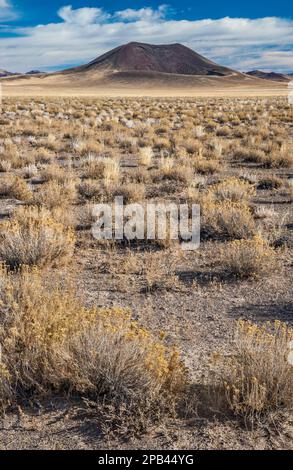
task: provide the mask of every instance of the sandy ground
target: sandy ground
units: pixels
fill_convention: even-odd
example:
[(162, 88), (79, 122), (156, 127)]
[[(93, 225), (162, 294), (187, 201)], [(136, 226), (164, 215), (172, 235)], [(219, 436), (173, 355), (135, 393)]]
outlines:
[(0, 80), (3, 96), (50, 96), (117, 97), (121, 96), (138, 97), (148, 96), (153, 97), (198, 97), (210, 97), (225, 96), (229, 97), (258, 96), (288, 96), (288, 85), (265, 80), (247, 78), (240, 80), (234, 77), (216, 77), (210, 78), (204, 77), (187, 77), (176, 80), (173, 78), (170, 83), (168, 77), (158, 77), (153, 80), (149, 80), (142, 77), (138, 79), (132, 77), (129, 81), (123, 77), (113, 75), (109, 80), (102, 76), (77, 74), (73, 76), (63, 75), (55, 75), (43, 77), (17, 78)]
[[(217, 273), (209, 270), (205, 264), (198, 264), (198, 252), (188, 256), (177, 271), (182, 284), (179, 289), (162, 290), (146, 293), (137, 288), (138, 280), (134, 274), (132, 279), (127, 278), (127, 286), (118, 278), (113, 277), (113, 271), (106, 268), (110, 253), (101, 254), (88, 232), (80, 237), (79, 248), (70, 264), (60, 275), (72, 282), (89, 305), (106, 306), (121, 306), (130, 308), (141, 323), (155, 331), (164, 330), (173, 343), (180, 345), (186, 363), (194, 378), (201, 378), (213, 350), (228, 353), (233, 333), (233, 321), (242, 318), (260, 323), (265, 321), (279, 319), (293, 325), (293, 306), (292, 295), (293, 273), (293, 255), (292, 248), (284, 254), (282, 271), (259, 281), (219, 281)], [(142, 436), (128, 436), (118, 437), (110, 432), (102, 433), (98, 417), (90, 413), (82, 402), (70, 402), (55, 397), (45, 402), (34, 404), (34, 408), (23, 408), (7, 414), (0, 428), (0, 449), (194, 449), (293, 449), (293, 423), (290, 416), (286, 416), (284, 422), (275, 429), (271, 426), (262, 425), (253, 430), (249, 430), (234, 418), (214, 413), (202, 404), (195, 417), (181, 420), (169, 420), (151, 428)], [(278, 210), (287, 212), (287, 227), (293, 229), (293, 212), (287, 204), (275, 202)], [(123, 262), (124, 250), (113, 253), (110, 266), (118, 266)], [(0, 206), (2, 214), (13, 207), (16, 201), (1, 201)], [(201, 259), (210, 257), (209, 244), (203, 243), (200, 249)], [(268, 194), (263, 201), (270, 200)]]

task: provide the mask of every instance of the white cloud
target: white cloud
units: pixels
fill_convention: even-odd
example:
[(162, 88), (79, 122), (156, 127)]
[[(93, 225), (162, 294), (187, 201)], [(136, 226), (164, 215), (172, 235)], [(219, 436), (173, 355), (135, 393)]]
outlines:
[(239, 62), (239, 69), (246, 71), (251, 70), (260, 69), (264, 71), (270, 71), (275, 70), (280, 72), (293, 71), (293, 51), (279, 51), (270, 50), (268, 51), (261, 51), (249, 57), (240, 57)]
[(158, 20), (164, 17), (168, 9), (168, 5), (160, 5), (157, 11), (149, 7), (143, 8), (137, 10), (129, 8), (121, 11), (116, 12), (114, 16), (123, 20), (130, 21), (138, 21), (140, 20), (145, 21), (149, 21)]
[(88, 7), (73, 10), (71, 5), (65, 6), (59, 9), (58, 14), (59, 17), (64, 20), (65, 23), (79, 25), (83, 26), (94, 23), (104, 21), (110, 17), (110, 15), (104, 12), (103, 8), (86, 8)]
[(0, 0), (0, 21), (8, 21), (16, 19), (18, 17), (17, 13), (13, 10), (13, 6), (11, 4), (9, 0)]
[(146, 42), (156, 44), (180, 42), (213, 60), (227, 66), (242, 70), (253, 68), (263, 68), (284, 71), (293, 69), (292, 51), (293, 39), (293, 20), (275, 17), (269, 17), (257, 19), (237, 18), (230, 18), (195, 20), (175, 20), (167, 18), (167, 9), (164, 5), (155, 10), (144, 8), (136, 10), (128, 9), (110, 14), (99, 8), (88, 8), (74, 9), (70, 6), (64, 6), (58, 12), (61, 22), (23, 28), (11, 27), (9, 31), (15, 33), (15, 37), (0, 38), (0, 68), (23, 71), (35, 68), (46, 70), (53, 68), (85, 63), (116, 46), (132, 41)]

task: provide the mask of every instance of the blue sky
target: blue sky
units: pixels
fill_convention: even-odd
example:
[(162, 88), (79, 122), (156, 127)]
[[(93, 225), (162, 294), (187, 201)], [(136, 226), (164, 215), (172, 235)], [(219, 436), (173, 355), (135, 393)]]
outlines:
[(26, 71), (31, 69), (52, 70), (83, 63), (118, 45), (131, 41), (149, 42), (154, 44), (180, 42), (224, 65), (243, 70), (256, 69), (282, 71), (293, 71), (293, 19), (292, 7), (289, 2), (284, 0), (261, 2), (249, 0), (245, 2), (229, 1), (215, 1), (191, 2), (186, 0), (148, 1), (118, 0), (114, 1), (80, 0), (55, 0), (41, 2), (34, 0), (0, 0), (0, 68), (15, 71)]

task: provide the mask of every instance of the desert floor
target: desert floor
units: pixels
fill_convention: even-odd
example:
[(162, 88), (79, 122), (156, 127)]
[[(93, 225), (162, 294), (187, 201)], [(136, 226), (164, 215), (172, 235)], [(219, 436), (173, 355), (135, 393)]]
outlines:
[[(244, 319), (259, 325), (278, 320), (293, 328), (293, 210), (292, 109), (287, 102), (285, 89), (239, 90), (202, 90), (184, 92), (184, 99), (176, 89), (172, 94), (151, 90), (149, 97), (141, 97), (142, 90), (133, 90), (124, 97), (119, 90), (93, 92), (89, 89), (74, 97), (75, 89), (64, 91), (64, 96), (54, 96), (54, 89), (49, 90), (46, 97), (36, 97), (42, 90), (37, 88), (5, 85), (0, 130), (0, 224), (13, 220), (15, 211), (34, 205), (50, 211), (60, 210), (59, 221), (73, 228), (76, 239), (73, 254), (56, 268), (50, 262), (40, 268), (46, 283), (57, 279), (68, 282), (87, 306), (130, 309), (134, 319), (155, 335), (163, 329), (168, 344), (176, 345), (187, 368), (197, 399), (190, 413), (166, 416), (148, 425), (141, 434), (125, 422), (115, 430), (79, 396), (58, 392), (19, 400), (6, 410), (0, 426), (0, 449), (292, 449), (293, 426), (292, 417), (286, 407), (271, 411), (266, 419), (259, 418), (252, 427), (232, 412), (223, 411), (216, 403), (212, 406), (205, 392), (206, 383), (202, 378), (208, 374), (211, 354), (233, 354), (237, 345), (233, 339), (237, 320)], [(153, 201), (185, 201), (202, 204), (202, 239), (199, 251), (183, 252), (179, 245), (101, 244), (92, 238), (90, 209), (95, 202), (111, 201), (116, 194), (123, 194), (128, 202)], [(237, 268), (233, 271), (228, 256), (235, 240), (240, 241)], [(16, 194), (14, 178), (21, 179), (21, 190)], [(7, 254), (0, 250), (3, 262), (9, 262)]]

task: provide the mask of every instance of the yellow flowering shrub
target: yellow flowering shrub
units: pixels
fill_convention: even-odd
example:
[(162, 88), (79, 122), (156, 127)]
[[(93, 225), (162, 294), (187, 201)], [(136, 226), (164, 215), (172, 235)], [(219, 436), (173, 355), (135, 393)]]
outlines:
[(235, 336), (236, 354), (227, 357), (217, 353), (213, 355), (212, 375), (214, 384), (222, 390), (227, 405), (235, 414), (252, 419), (257, 415), (262, 415), (272, 411), (284, 409), (292, 410), (293, 404), (293, 365), (289, 362), (290, 343), (293, 339), (293, 329), (283, 322), (278, 321), (265, 323), (261, 325), (257, 325), (248, 321), (238, 320)]
[(246, 181), (239, 179), (235, 177), (231, 177), (213, 186), (211, 189), (217, 200), (222, 201), (230, 200), (235, 202), (238, 201), (242, 201), (247, 200), (254, 195), (255, 195), (256, 191), (253, 185)]
[(38, 269), (23, 268), (20, 272), (12, 274), (3, 268), (0, 272), (0, 342), (2, 349), (0, 365), (0, 402), (13, 402), (28, 392), (44, 395), (54, 391), (60, 393), (64, 391), (95, 399), (101, 395), (117, 400), (159, 399), (165, 393), (176, 395), (186, 385), (186, 371), (177, 350), (165, 344), (163, 335), (155, 335), (132, 320), (130, 312), (120, 308), (86, 308), (70, 289), (66, 290), (60, 284), (48, 288)]
[(11, 220), (3, 222), (0, 226), (0, 259), (12, 268), (16, 268), (22, 265), (34, 265), (41, 266), (49, 264), (55, 264), (65, 260), (72, 254), (74, 248), (75, 240), (74, 232), (69, 228), (58, 222), (54, 219), (49, 211), (43, 208), (29, 207), (24, 207), (15, 211)]

